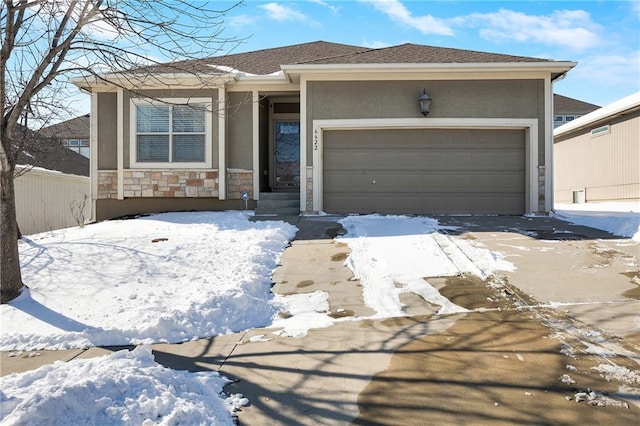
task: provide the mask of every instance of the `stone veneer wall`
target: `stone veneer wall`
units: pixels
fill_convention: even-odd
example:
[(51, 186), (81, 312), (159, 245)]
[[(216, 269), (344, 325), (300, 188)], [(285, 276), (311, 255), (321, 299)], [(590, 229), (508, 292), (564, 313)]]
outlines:
[(143, 170), (125, 170), (123, 173), (123, 183), (124, 197), (163, 197), (167, 198), (180, 197), (218, 197), (218, 172), (212, 171), (201, 171), (177, 170), (165, 171)]
[(538, 191), (539, 189), (538, 198), (538, 213), (545, 213), (545, 203), (546, 199), (545, 192), (545, 167), (538, 167)]
[(253, 199), (253, 172), (245, 170), (228, 170), (227, 175), (227, 199), (241, 199), (241, 191), (247, 191), (250, 199)]
[[(123, 175), (123, 189), (125, 198), (136, 197), (179, 198), (185, 197), (194, 198), (214, 198), (219, 196), (219, 177), (217, 171), (164, 170), (124, 170)], [(227, 185), (228, 190), (227, 199), (239, 199), (241, 191), (245, 190), (252, 194), (253, 182), (253, 171), (229, 171)], [(117, 171), (98, 171), (98, 199), (117, 199)]]
[(307, 167), (306, 191), (306, 212), (313, 212), (313, 167)]
[(97, 199), (117, 199), (117, 171), (98, 171), (97, 177), (98, 183)]

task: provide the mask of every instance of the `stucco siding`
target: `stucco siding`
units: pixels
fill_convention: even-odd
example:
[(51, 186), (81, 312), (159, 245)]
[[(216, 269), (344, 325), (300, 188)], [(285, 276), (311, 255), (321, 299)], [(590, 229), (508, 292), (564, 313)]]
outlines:
[(97, 153), (98, 170), (111, 170), (117, 168), (117, 93), (97, 93), (98, 104), (97, 106), (98, 118)]
[[(557, 137), (554, 149), (555, 201), (562, 203), (569, 203), (573, 201), (573, 190), (584, 190), (585, 200), (589, 202), (629, 200), (640, 200), (640, 168), (638, 160), (640, 156), (640, 111), (635, 113), (595, 124), (575, 132)], [(610, 132), (592, 137), (591, 129), (610, 125)]]
[(251, 125), (253, 113), (252, 96), (252, 92), (234, 92), (229, 94), (227, 109), (227, 146), (228, 154), (227, 159), (229, 168), (248, 169), (253, 169), (252, 149), (252, 143), (253, 134)]
[[(544, 80), (538, 80), (445, 80), (443, 81), (350, 81), (346, 82), (334, 81), (312, 81), (308, 83), (307, 106), (307, 128), (312, 128), (313, 119), (352, 118), (413, 118), (422, 117), (417, 101), (424, 88), (432, 99), (431, 108), (428, 118), (537, 118), (542, 127), (544, 120)], [(538, 139), (540, 164), (544, 164), (544, 133), (541, 131)], [(312, 136), (308, 131), (307, 142), (308, 164), (311, 164)]]

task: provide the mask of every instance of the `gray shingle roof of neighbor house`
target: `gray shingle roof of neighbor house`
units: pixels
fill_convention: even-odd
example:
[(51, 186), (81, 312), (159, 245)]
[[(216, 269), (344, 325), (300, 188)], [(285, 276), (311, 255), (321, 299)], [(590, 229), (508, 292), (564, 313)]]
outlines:
[(640, 111), (640, 91), (639, 91), (613, 102), (593, 111), (559, 127), (554, 130), (554, 138), (563, 135), (585, 128), (621, 115), (630, 114), (633, 112)]
[(320, 41), (312, 42), (235, 54), (231, 54), (149, 67), (149, 69), (158, 72), (174, 72), (178, 69), (188, 70), (194, 72), (212, 71), (217, 66), (228, 67), (235, 70), (256, 75), (267, 75), (280, 71), (282, 65), (383, 64), (429, 64), (444, 63), (448, 64), (467, 63), (526, 63), (555, 62), (551, 60), (528, 57), (422, 45), (408, 43), (384, 48), (370, 48)]
[(25, 137), (25, 142), (21, 150), (18, 155), (17, 165), (40, 167), (45, 169), (59, 171), (64, 173), (82, 176), (89, 176), (90, 168), (90, 163), (89, 159), (63, 146), (59, 140), (48, 138), (38, 132), (28, 131), (21, 128), (16, 131), (16, 138)]
[(568, 114), (583, 115), (591, 112), (600, 108), (600, 106), (582, 101), (577, 99), (571, 98), (557, 94), (554, 94), (554, 112), (557, 114)]
[(68, 139), (88, 139), (90, 134), (90, 114), (86, 114), (43, 128), (40, 132), (41, 135), (47, 138)]

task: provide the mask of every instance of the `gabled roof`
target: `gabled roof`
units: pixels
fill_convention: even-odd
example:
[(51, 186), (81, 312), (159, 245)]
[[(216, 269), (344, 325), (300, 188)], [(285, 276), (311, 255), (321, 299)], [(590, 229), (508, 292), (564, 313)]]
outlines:
[(555, 114), (565, 114), (584, 115), (600, 108), (600, 106), (582, 101), (557, 94), (554, 94), (554, 110)]
[(445, 72), (462, 70), (470, 73), (490, 71), (537, 71), (550, 72), (553, 80), (577, 65), (572, 62), (440, 47), (407, 43), (401, 45), (382, 48), (372, 48), (320, 41), (259, 50), (149, 66), (92, 79), (82, 78), (73, 79), (76, 85), (87, 89), (92, 86), (109, 85), (110, 81), (125, 85), (185, 84), (185, 79), (192, 78), (196, 86), (205, 81), (215, 83), (241, 79), (263, 79), (268, 80), (288, 78), (305, 73), (323, 72), (329, 69), (336, 72), (348, 71), (355, 72), (367, 70), (376, 73), (384, 69), (388, 72)]
[(526, 63), (555, 62), (547, 59), (491, 53), (413, 44), (409, 43), (383, 48), (371, 48), (319, 41), (235, 54), (224, 55), (151, 67), (155, 72), (170, 72), (180, 68), (198, 72), (221, 70), (227, 68), (254, 75), (266, 75), (281, 71), (281, 65), (381, 64), (421, 64), (496, 63)]
[(605, 121), (621, 115), (630, 113), (634, 111), (640, 110), (640, 91), (609, 104), (592, 112), (558, 127), (554, 131), (554, 137), (558, 136), (583, 128), (595, 125), (597, 123), (605, 124)]
[(43, 128), (39, 133), (46, 138), (71, 139), (88, 139), (90, 134), (90, 114), (86, 114), (66, 121)]
[(408, 64), (422, 63), (426, 64), (439, 63), (496, 63), (519, 62), (548, 62), (549, 60), (536, 58), (499, 54), (466, 50), (405, 43), (400, 45), (382, 48), (372, 48), (337, 56), (307, 60), (289, 64)]

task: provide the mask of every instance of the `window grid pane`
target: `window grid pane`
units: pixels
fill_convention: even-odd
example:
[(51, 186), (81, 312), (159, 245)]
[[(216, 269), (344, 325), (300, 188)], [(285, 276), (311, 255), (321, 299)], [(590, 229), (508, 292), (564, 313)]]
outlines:
[(170, 106), (138, 105), (137, 108), (137, 133), (167, 133), (169, 130), (169, 120)]
[(137, 162), (169, 162), (169, 135), (138, 135), (137, 146)]
[(172, 131), (178, 133), (204, 133), (205, 111), (201, 106), (193, 105), (178, 105), (173, 106), (172, 123)]
[(204, 135), (173, 135), (172, 156), (173, 162), (200, 162), (204, 161), (205, 149), (205, 139)]

